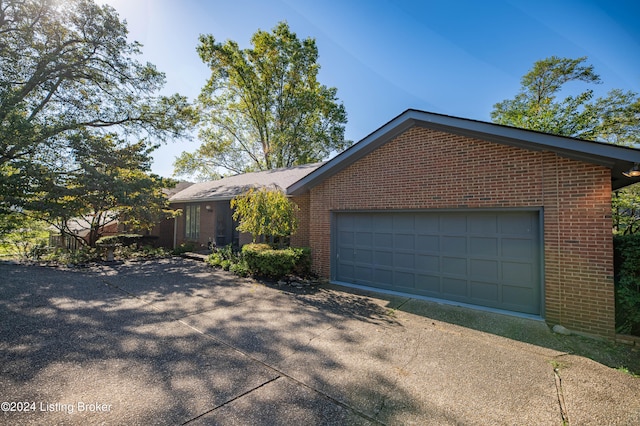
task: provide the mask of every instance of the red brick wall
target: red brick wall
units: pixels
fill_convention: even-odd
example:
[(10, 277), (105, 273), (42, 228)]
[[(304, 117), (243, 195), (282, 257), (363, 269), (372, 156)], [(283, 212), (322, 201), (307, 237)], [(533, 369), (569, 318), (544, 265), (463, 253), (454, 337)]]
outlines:
[(330, 274), (330, 211), (361, 209), (413, 209), (543, 207), (544, 225), (545, 319), (552, 324), (561, 324), (568, 328), (585, 333), (610, 337), (614, 335), (613, 257), (610, 202), (611, 193), (610, 172), (607, 168), (560, 157), (553, 153), (530, 151), (422, 128), (412, 128), (311, 190), (309, 204), (310, 220), (309, 241), (312, 251), (315, 272), (328, 278)]
[(297, 213), (298, 225), (297, 232), (291, 236), (291, 246), (296, 247), (309, 247), (310, 217), (310, 197), (308, 193), (300, 196), (294, 197), (290, 200), (297, 205), (299, 209)]
[[(200, 229), (198, 241), (187, 240), (185, 236), (185, 217), (184, 210), (186, 204), (182, 203), (170, 205), (172, 209), (183, 209), (183, 214), (177, 217), (176, 242), (178, 246), (183, 243), (195, 243), (199, 246), (195, 248), (196, 250), (207, 247), (210, 238), (215, 242), (216, 210), (215, 202), (203, 202), (199, 203), (188, 203), (191, 204), (200, 204)], [(210, 211), (206, 209), (207, 204), (212, 207)]]

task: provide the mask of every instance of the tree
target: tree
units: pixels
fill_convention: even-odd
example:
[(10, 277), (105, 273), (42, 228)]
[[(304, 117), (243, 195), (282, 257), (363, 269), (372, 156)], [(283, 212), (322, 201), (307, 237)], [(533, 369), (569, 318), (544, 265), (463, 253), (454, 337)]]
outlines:
[(108, 5), (100, 6), (89, 0), (0, 0), (0, 209), (6, 211), (31, 201), (24, 199), (24, 194), (34, 194), (31, 186), (38, 175), (55, 173), (76, 152), (68, 143), (89, 132), (98, 135), (116, 131), (125, 136), (143, 134), (157, 140), (182, 135), (190, 125), (191, 113), (186, 98), (176, 94), (169, 97), (161, 97), (156, 94), (164, 85), (164, 75), (151, 64), (136, 61), (135, 56), (140, 54), (140, 43), (127, 41), (126, 23), (120, 20), (115, 10)]
[[(30, 202), (25, 204), (25, 208), (34, 216), (54, 226), (65, 236), (77, 239), (80, 243), (94, 246), (96, 241), (101, 237), (103, 228), (112, 223), (120, 223), (138, 231), (152, 228), (162, 217), (169, 215), (168, 201), (163, 192), (163, 188), (172, 186), (174, 182), (149, 173), (152, 148), (148, 147), (144, 140), (132, 145), (120, 139), (114, 133), (99, 137), (91, 134), (75, 135), (68, 143), (75, 161), (65, 164), (64, 170), (59, 170), (54, 173), (40, 175), (31, 186), (36, 190)], [(81, 227), (88, 232), (88, 239), (80, 238), (72, 227)]]
[(590, 140), (596, 140), (630, 146), (640, 142), (640, 98), (633, 91), (611, 90), (606, 97), (594, 99), (594, 92), (590, 89), (558, 99), (563, 90), (571, 90), (570, 84), (580, 82), (590, 84), (601, 84), (600, 77), (595, 73), (592, 65), (586, 65), (586, 57), (574, 59), (552, 57), (535, 62), (532, 69), (522, 77), (520, 92), (512, 99), (495, 104), (491, 116), (493, 121), (500, 124), (554, 134)]
[(344, 140), (345, 108), (336, 98), (337, 90), (320, 84), (317, 79), (319, 69), (316, 42), (310, 38), (300, 41), (285, 22), (280, 22), (271, 33), (259, 30), (252, 36), (250, 49), (241, 49), (234, 40), (218, 44), (212, 35), (202, 35), (197, 50), (201, 58), (211, 69), (211, 76), (202, 90), (199, 100), (201, 126), (200, 137), (204, 142), (195, 153), (183, 153), (175, 163), (176, 174), (191, 174), (195, 171), (205, 178), (217, 177), (220, 170), (235, 173), (286, 167), (318, 161), (346, 147), (350, 142)]
[[(512, 99), (495, 104), (491, 116), (496, 123), (571, 137), (612, 143), (628, 146), (640, 144), (640, 98), (637, 93), (615, 89), (610, 91), (607, 96), (594, 99), (593, 90), (589, 89), (561, 99), (557, 99), (563, 90), (569, 90), (566, 85), (580, 82), (590, 84), (601, 83), (600, 77), (595, 73), (592, 65), (585, 65), (586, 57), (574, 59), (551, 57), (535, 63), (533, 67), (521, 80), (521, 91)], [(619, 191), (614, 195), (613, 210), (614, 224), (628, 234), (637, 230), (637, 217), (640, 206), (638, 196), (638, 184)]]
[(256, 189), (252, 188), (243, 194), (231, 200), (231, 207), (235, 209), (233, 215), (234, 219), (239, 222), (237, 229), (251, 234), (254, 242), (261, 236), (275, 239), (282, 243), (282, 239), (294, 234), (297, 228), (297, 219), (295, 214), (298, 209), (297, 205), (290, 201), (282, 191), (265, 188)]

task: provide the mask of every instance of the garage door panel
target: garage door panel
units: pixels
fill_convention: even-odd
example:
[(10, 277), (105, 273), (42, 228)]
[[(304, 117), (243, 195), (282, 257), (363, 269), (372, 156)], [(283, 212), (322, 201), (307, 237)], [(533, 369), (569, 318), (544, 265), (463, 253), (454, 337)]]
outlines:
[(337, 280), (485, 306), (536, 314), (540, 313), (541, 287), (540, 271), (541, 231), (538, 224), (538, 211), (466, 212), (406, 212), (337, 214), (334, 247), (337, 255), (333, 257), (335, 263), (334, 276)]
[(383, 232), (387, 231), (390, 232), (393, 230), (393, 216), (389, 215), (379, 214), (374, 216), (373, 224), (376, 230)]
[[(373, 281), (379, 283), (393, 283), (393, 269), (379, 268), (375, 268), (373, 274)], [(388, 288), (392, 288), (391, 284), (388, 284)]]
[(441, 288), (440, 284), (441, 280), (440, 276), (429, 275), (423, 274), (416, 274), (416, 289), (420, 290), (420, 294), (429, 294), (437, 297), (441, 292)]
[(349, 246), (353, 245), (355, 241), (355, 237), (353, 232), (347, 230), (343, 230), (338, 233), (338, 237), (341, 245), (345, 246)]
[(483, 213), (472, 216), (469, 216), (468, 225), (469, 223), (469, 232), (473, 234), (494, 234), (498, 232), (498, 222), (496, 214), (487, 213)]
[(532, 222), (531, 217), (520, 214), (512, 213), (508, 213), (500, 215), (500, 232), (503, 234), (531, 234), (533, 231), (533, 226)]
[(441, 218), (440, 227), (439, 231), (442, 233), (465, 234), (467, 231), (467, 216), (455, 213), (449, 214), (440, 216)]
[(513, 310), (522, 312), (535, 314), (537, 311), (531, 307), (531, 299), (535, 297), (534, 292), (529, 288), (507, 286), (503, 286), (503, 304)]
[(377, 228), (374, 237), (374, 246), (377, 248), (388, 248), (393, 247), (393, 234), (390, 232), (380, 232)]
[(342, 247), (339, 251), (339, 259), (341, 263), (341, 264), (345, 264), (347, 262), (353, 262), (355, 259), (355, 251), (351, 248), (346, 248)]
[(400, 268), (406, 268), (415, 269), (415, 255), (412, 251), (411, 253), (396, 252), (393, 258), (394, 259), (393, 266)]
[(372, 246), (373, 240), (373, 233), (371, 232), (364, 232), (360, 231), (355, 233), (355, 245), (360, 246), (365, 246), (369, 247)]
[(452, 278), (446, 277), (442, 277), (442, 290), (445, 295), (450, 296), (455, 296), (459, 298), (467, 298), (467, 286), (468, 288), (467, 280), (463, 279)]
[(506, 257), (515, 258), (531, 259), (534, 253), (535, 248), (534, 243), (531, 239), (517, 238), (502, 238), (502, 255)]
[(491, 302), (494, 304), (499, 302), (499, 286), (494, 282), (487, 282), (471, 281), (471, 298), (482, 300), (486, 302)]
[(412, 234), (414, 233), (414, 215), (393, 215), (393, 227), (394, 231), (400, 233), (408, 231)]
[(442, 272), (448, 274), (452, 274), (467, 275), (467, 258), (445, 257), (441, 257)]
[(472, 277), (477, 278), (487, 279), (495, 281), (499, 280), (499, 262), (495, 260), (475, 259), (470, 259), (470, 273)]
[(440, 256), (436, 255), (424, 255), (420, 254), (416, 256), (416, 269), (420, 271), (425, 271), (440, 272)]
[(416, 250), (422, 252), (426, 252), (430, 251), (437, 252), (440, 250), (439, 237), (436, 235), (416, 235)]
[(441, 237), (441, 246), (442, 252), (460, 254), (467, 254), (467, 238), (462, 236), (454, 236), (446, 235)]
[(358, 215), (354, 217), (352, 226), (354, 230), (359, 231), (371, 231), (374, 227), (374, 217), (370, 215), (366, 215), (362, 216)]
[(354, 268), (354, 274), (358, 281), (361, 282), (365, 281), (366, 282), (373, 282), (373, 270), (367, 266), (355, 265)]
[(416, 215), (414, 223), (415, 223), (415, 229), (420, 232), (427, 234), (438, 234), (440, 231), (440, 217), (437, 215)]
[(530, 286), (533, 282), (533, 265), (530, 263), (522, 263), (518, 262), (502, 261), (502, 279), (506, 282), (519, 282), (525, 285)]
[(375, 257), (375, 265), (378, 266), (393, 266), (394, 255), (393, 251), (381, 251), (377, 250), (374, 255)]
[(495, 257), (498, 253), (498, 248), (499, 242), (497, 237), (469, 237), (469, 254), (472, 256), (491, 256)]
[(394, 248), (402, 250), (415, 250), (415, 234), (408, 234), (402, 233), (400, 234), (395, 234), (394, 241)]
[(359, 263), (370, 264), (374, 263), (373, 262), (373, 250), (367, 250), (359, 248), (358, 248), (355, 253), (354, 260)]
[(394, 278), (394, 285), (400, 287), (407, 289), (414, 289), (415, 287), (414, 277), (414, 273), (409, 272), (395, 271), (393, 278)]

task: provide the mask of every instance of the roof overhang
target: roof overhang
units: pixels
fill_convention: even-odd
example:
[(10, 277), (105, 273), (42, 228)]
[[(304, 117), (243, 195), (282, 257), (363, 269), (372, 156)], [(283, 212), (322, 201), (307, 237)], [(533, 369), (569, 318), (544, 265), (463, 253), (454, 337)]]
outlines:
[(565, 157), (610, 168), (612, 172), (612, 189), (619, 189), (634, 183), (640, 182), (640, 178), (632, 178), (625, 176), (623, 172), (630, 170), (636, 163), (640, 163), (640, 150), (617, 145), (559, 136), (490, 123), (410, 109), (390, 121), (325, 164), (287, 188), (287, 193), (291, 195), (301, 195), (321, 182), (337, 173), (409, 129), (416, 126), (535, 151), (549, 151)]

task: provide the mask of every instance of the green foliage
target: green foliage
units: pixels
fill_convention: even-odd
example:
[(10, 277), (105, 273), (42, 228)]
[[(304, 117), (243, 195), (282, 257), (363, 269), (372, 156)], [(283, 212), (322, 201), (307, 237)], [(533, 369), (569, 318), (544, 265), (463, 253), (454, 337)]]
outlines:
[(151, 229), (166, 213), (169, 207), (163, 188), (171, 186), (175, 183), (149, 173), (151, 166), (151, 150), (142, 140), (134, 145), (121, 140), (114, 134), (98, 137), (88, 133), (82, 133), (68, 141), (73, 160), (67, 166), (67, 171), (55, 173), (44, 173), (32, 179), (30, 197), (27, 193), (20, 202), (23, 207), (37, 213), (37, 217), (55, 226), (63, 234), (74, 235), (72, 228), (88, 230), (88, 245), (93, 247), (105, 227), (116, 222), (137, 230)]
[(185, 253), (194, 251), (196, 246), (195, 243), (187, 242), (181, 244), (173, 249), (173, 254), (176, 255), (180, 255)]
[[(554, 56), (534, 63), (533, 67), (521, 80), (521, 91), (512, 99), (496, 103), (490, 117), (496, 123), (571, 137), (600, 141), (630, 146), (640, 143), (640, 98), (637, 93), (615, 89), (610, 91), (606, 97), (594, 99), (593, 91), (589, 89), (580, 92), (576, 95), (558, 99), (564, 90), (575, 90), (574, 84), (597, 84), (601, 82), (592, 65), (585, 65), (586, 57), (574, 59), (560, 58)], [(615, 192), (612, 202), (614, 225), (618, 233), (632, 233), (638, 231), (638, 226), (640, 199), (640, 190), (637, 185)]]
[(4, 217), (0, 216), (0, 221), (4, 219), (4, 226), (0, 225), (3, 229), (0, 232), (0, 256), (6, 256), (24, 259), (30, 259), (37, 255), (40, 250), (47, 245), (49, 235), (46, 223), (31, 219), (27, 216), (20, 214), (11, 214)]
[[(128, 185), (127, 194), (133, 198), (124, 209), (133, 222), (134, 215), (127, 211), (143, 204), (150, 191), (130, 191), (133, 182), (142, 187), (145, 180), (157, 180), (135, 165), (147, 161), (137, 157), (132, 163), (123, 157), (129, 153), (133, 158), (154, 148), (156, 142), (183, 135), (192, 124), (193, 115), (186, 98), (178, 95), (167, 97), (156, 96), (165, 83), (164, 75), (151, 64), (137, 61), (141, 46), (136, 42), (128, 42), (126, 23), (120, 20), (115, 10), (107, 5), (96, 5), (93, 0), (44, 1), (40, 0), (7, 0), (2, 3), (0, 25), (0, 154), (0, 216), (12, 206), (39, 212), (49, 221), (58, 213), (63, 221), (96, 200), (86, 203), (77, 193), (91, 197), (110, 167), (117, 163), (117, 180)], [(128, 151), (129, 142), (119, 141), (94, 153), (108, 138), (109, 130), (112, 134), (142, 136), (138, 143), (133, 143)], [(125, 200), (121, 186), (115, 186), (110, 196)]]
[(344, 140), (344, 126), (347, 120), (345, 108), (337, 99), (337, 90), (320, 84), (317, 80), (319, 68), (317, 47), (314, 39), (308, 38), (301, 41), (285, 22), (281, 22), (271, 32), (257, 31), (251, 39), (252, 48), (242, 50), (234, 40), (218, 44), (212, 35), (201, 35), (197, 49), (201, 59), (210, 67), (211, 75), (199, 98), (199, 109), (201, 128), (200, 137), (204, 142), (195, 153), (183, 153), (175, 163), (176, 174), (192, 175), (196, 170), (204, 179), (216, 179), (220, 168), (234, 173), (287, 167), (319, 161), (334, 152), (342, 150), (351, 143)]
[(640, 234), (632, 235), (619, 235), (614, 238), (614, 243), (616, 254), (617, 263), (616, 278), (616, 329), (618, 333), (631, 334), (640, 336)]
[(219, 267), (225, 270), (229, 270), (231, 266), (240, 262), (240, 259), (237, 253), (233, 252), (232, 245), (229, 245), (215, 249), (208, 257), (206, 262), (213, 267)]
[(140, 247), (151, 246), (150, 242), (155, 240), (157, 237), (150, 236), (146, 236), (138, 234), (119, 234), (117, 235), (113, 235), (102, 237), (96, 241), (96, 246), (113, 246), (132, 247), (132, 246), (136, 248)]
[(310, 249), (297, 248), (273, 249), (269, 246), (264, 244), (248, 244), (242, 247), (242, 254), (247, 266), (248, 271), (253, 275), (262, 276), (277, 279), (301, 270), (304, 271), (310, 264)]
[(568, 85), (578, 82), (596, 84), (601, 82), (600, 77), (595, 73), (592, 65), (585, 65), (586, 57), (574, 59), (553, 57), (535, 62), (533, 67), (521, 80), (521, 91), (512, 99), (495, 104), (491, 116), (493, 121), (500, 124), (590, 140), (596, 140), (630, 146), (640, 142), (640, 99), (636, 93), (617, 89), (610, 91), (606, 97), (593, 99), (593, 91), (589, 89), (562, 99), (557, 98)]
[(612, 200), (612, 213), (614, 228), (618, 234), (634, 234), (640, 232), (640, 184), (635, 184), (620, 190), (614, 192)]
[(92, 262), (95, 262), (103, 260), (103, 253), (99, 249), (88, 247), (83, 247), (77, 250), (71, 250), (56, 248), (50, 250), (42, 254), (38, 259), (33, 259), (48, 263), (67, 265), (80, 265)]
[(271, 190), (265, 188), (255, 189), (251, 188), (245, 193), (231, 200), (231, 207), (235, 209), (233, 215), (234, 219), (239, 222), (237, 230), (251, 233), (254, 243), (259, 236), (276, 237), (283, 238), (295, 233), (297, 226), (296, 212), (298, 211), (298, 206), (287, 198), (283, 192)]
[(250, 271), (248, 266), (246, 262), (242, 259), (235, 263), (231, 264), (229, 270), (229, 271), (238, 276), (242, 277), (246, 277), (250, 275)]
[(139, 246), (132, 244), (133, 245), (128, 245), (116, 247), (114, 251), (114, 258), (117, 260), (148, 260), (168, 257), (171, 253), (171, 251), (165, 248), (159, 247), (155, 247), (148, 245)]

